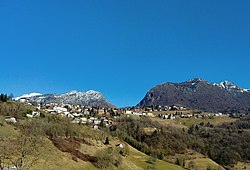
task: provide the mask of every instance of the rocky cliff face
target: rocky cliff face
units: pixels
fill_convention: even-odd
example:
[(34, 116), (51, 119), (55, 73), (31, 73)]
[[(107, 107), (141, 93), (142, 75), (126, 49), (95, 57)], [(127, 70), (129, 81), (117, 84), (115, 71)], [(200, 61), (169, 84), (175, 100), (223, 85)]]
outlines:
[(227, 81), (217, 84), (196, 78), (182, 83), (164, 83), (155, 87), (148, 91), (146, 95), (138, 105), (139, 106), (162, 105), (180, 105), (191, 108), (204, 110), (209, 111), (232, 112), (238, 112), (236, 111), (245, 112), (250, 111), (250, 91), (246, 89), (241, 88), (233, 83)]

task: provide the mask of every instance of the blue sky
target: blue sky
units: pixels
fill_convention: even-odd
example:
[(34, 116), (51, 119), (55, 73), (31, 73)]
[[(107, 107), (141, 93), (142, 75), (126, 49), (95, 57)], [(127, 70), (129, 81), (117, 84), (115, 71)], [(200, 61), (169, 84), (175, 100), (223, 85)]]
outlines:
[(128, 0), (124, 1), (110, 0), (77, 0), (73, 1), (57, 0), (42, 0), (38, 1), (30, 0), (0, 0), (0, 57), (1, 61), (0, 92), (12, 93), (16, 96), (25, 93), (35, 92), (46, 93), (63, 93), (71, 90), (86, 91), (91, 89), (101, 91), (107, 99), (118, 107), (137, 104), (149, 89), (158, 84), (165, 82), (182, 82), (195, 77), (199, 77), (212, 82), (219, 82), (225, 80), (229, 80), (245, 88), (250, 88), (250, 81), (249, 77), (250, 67), (250, 0), (237, 1), (227, 0), (159, 0), (153, 1), (143, 0)]

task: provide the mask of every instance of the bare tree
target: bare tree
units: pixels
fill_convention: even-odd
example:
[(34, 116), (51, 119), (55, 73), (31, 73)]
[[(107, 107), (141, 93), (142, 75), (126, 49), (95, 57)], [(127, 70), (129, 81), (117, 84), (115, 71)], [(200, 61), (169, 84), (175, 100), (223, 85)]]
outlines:
[(39, 151), (40, 147), (42, 147), (43, 143), (42, 145), (43, 141), (42, 138), (38, 136), (34, 136), (30, 135), (29, 136), (20, 134), (17, 139), (13, 141), (14, 143), (14, 157), (13, 162), (16, 167), (21, 170), (24, 169), (30, 169), (39, 159), (42, 152)]
[(43, 156), (41, 156), (43, 153), (41, 148), (45, 145), (44, 144), (45, 137), (43, 134), (41, 124), (35, 124), (38, 122), (32, 121), (30, 122), (28, 121), (18, 126), (19, 130), (14, 133), (1, 133), (0, 136), (0, 169), (9, 168), (10, 166), (14, 166), (18, 169), (22, 170), (25, 169), (25, 170), (29, 169), (36, 164), (38, 160)]
[(9, 158), (11, 155), (11, 151), (9, 146), (10, 142), (9, 138), (4, 137), (6, 136), (1, 135), (0, 140), (0, 169), (2, 170), (10, 164)]

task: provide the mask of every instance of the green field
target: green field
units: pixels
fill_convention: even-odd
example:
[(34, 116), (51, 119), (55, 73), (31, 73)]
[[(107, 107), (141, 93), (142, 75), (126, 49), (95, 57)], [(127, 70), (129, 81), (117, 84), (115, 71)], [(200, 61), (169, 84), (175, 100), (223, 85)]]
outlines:
[(209, 123), (213, 125), (220, 125), (224, 123), (228, 123), (233, 122), (237, 120), (236, 118), (232, 118), (227, 116), (216, 116), (218, 117), (206, 118), (182, 118), (174, 120), (176, 121), (176, 122), (186, 126), (189, 127), (194, 124), (199, 124), (203, 122), (205, 124)]
[(155, 121), (161, 124), (161, 125), (168, 126), (170, 125), (171, 126), (183, 128), (187, 128), (193, 125), (194, 124), (199, 124), (203, 122), (205, 124), (209, 123), (208, 122), (213, 125), (220, 125), (224, 123), (228, 123), (233, 122), (237, 120), (236, 118), (232, 118), (227, 116), (216, 116), (218, 117), (208, 118), (179, 118), (174, 120), (166, 119), (155, 118), (151, 118), (152, 121)]
[(224, 168), (219, 165), (215, 162), (207, 157), (193, 150), (189, 150), (184, 154), (177, 154), (173, 156), (170, 156), (165, 159), (167, 159), (172, 162), (175, 162), (177, 158), (184, 160), (185, 160), (185, 168), (190, 169), (191, 169), (189, 164), (190, 164), (191, 160), (192, 161), (194, 165), (194, 168), (192, 169), (200, 170), (207, 170), (207, 168), (211, 168), (215, 170), (223, 170)]
[(150, 169), (151, 166), (158, 170), (185, 170), (182, 167), (169, 163), (165, 161), (159, 160), (157, 159), (155, 163), (155, 165), (153, 165), (147, 162), (151, 158), (147, 155), (142, 153), (135, 149), (131, 147), (129, 147), (129, 154), (127, 158), (125, 159), (127, 159), (134, 164), (140, 169)]
[[(213, 161), (211, 159), (207, 158), (197, 158), (191, 161), (194, 161), (195, 165), (195, 169), (198, 170), (208, 170), (206, 169), (211, 168), (215, 170), (221, 170), (225, 169), (223, 168)], [(188, 168), (188, 166), (191, 160), (187, 160), (186, 162), (186, 166), (184, 167)]]

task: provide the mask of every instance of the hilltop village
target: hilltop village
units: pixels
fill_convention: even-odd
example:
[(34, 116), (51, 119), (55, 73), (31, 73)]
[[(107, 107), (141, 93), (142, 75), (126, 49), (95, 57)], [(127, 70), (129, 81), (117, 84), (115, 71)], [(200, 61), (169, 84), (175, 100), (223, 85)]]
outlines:
[[(25, 100), (19, 100), (19, 102), (34, 106), (35, 110), (29, 112), (25, 116), (29, 118), (38, 117), (42, 116), (43, 113), (54, 115), (61, 117), (66, 117), (70, 119), (71, 123), (91, 125), (94, 129), (98, 129), (100, 127), (107, 127), (111, 126), (115, 124), (116, 120), (122, 116), (131, 117), (129, 116), (147, 117), (163, 119), (168, 119), (172, 120), (177, 119), (203, 118), (211, 118), (221, 116), (232, 116), (232, 115), (220, 113), (210, 113), (198, 111), (194, 111), (182, 106), (169, 106), (145, 107), (141, 108), (137, 107), (117, 108), (103, 108), (91, 106), (86, 106), (67, 104), (60, 104), (56, 103), (44, 104), (45, 105), (35, 103), (31, 103)], [(5, 120), (14, 123), (17, 121), (12, 117)]]

